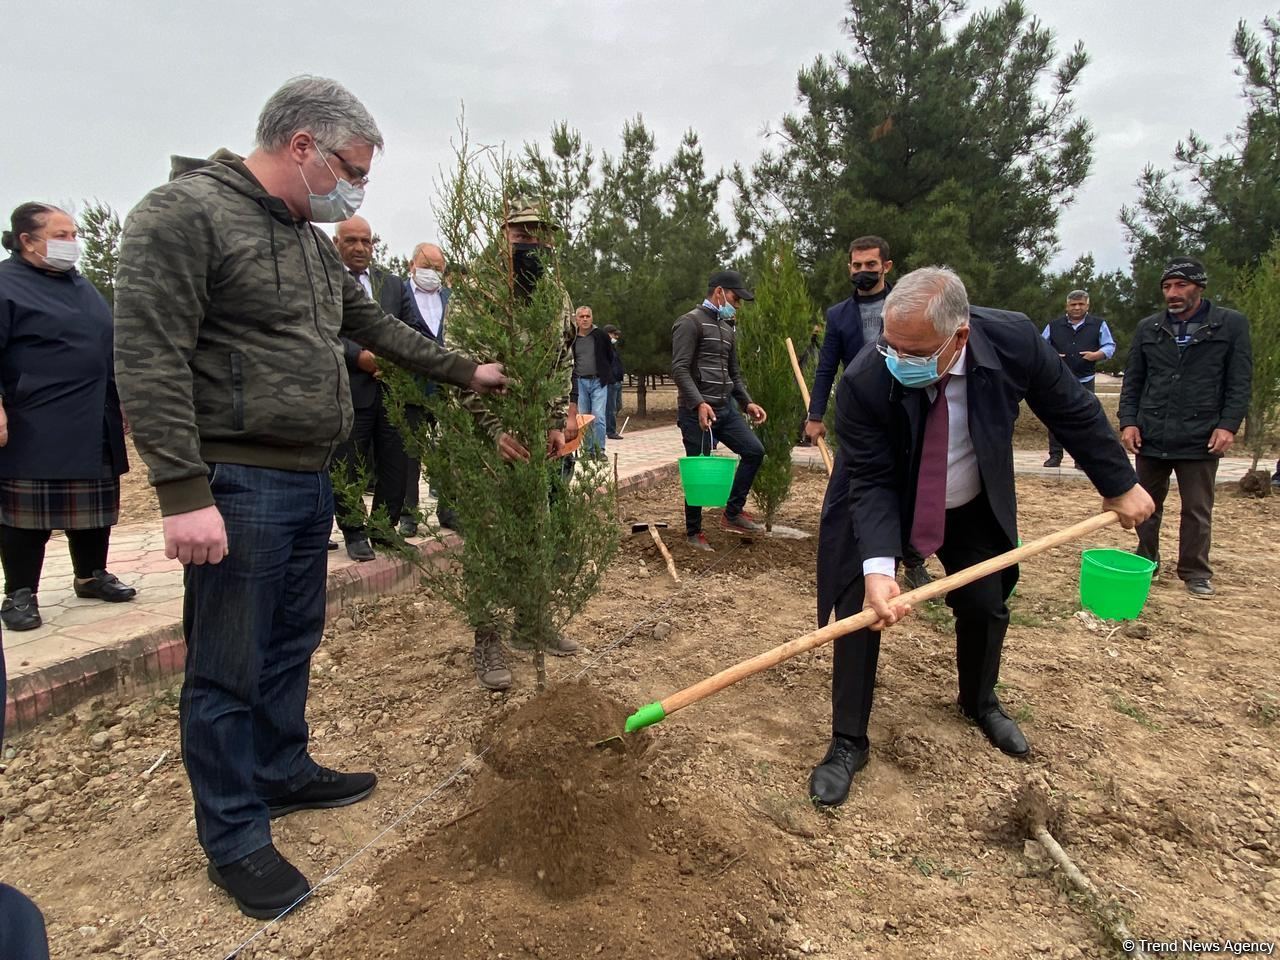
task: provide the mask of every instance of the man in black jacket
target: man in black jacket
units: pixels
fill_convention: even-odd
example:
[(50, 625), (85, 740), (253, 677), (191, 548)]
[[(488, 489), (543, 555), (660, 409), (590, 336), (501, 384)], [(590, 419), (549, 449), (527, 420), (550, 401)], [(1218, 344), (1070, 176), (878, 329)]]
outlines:
[(584, 455), (588, 457), (603, 457), (606, 443), (606, 420), (609, 390), (614, 382), (614, 351), (611, 338), (605, 331), (595, 326), (591, 306), (582, 305), (575, 310), (576, 335), (573, 346), (574, 357), (571, 396), (577, 398), (578, 413), (585, 415), (590, 414), (595, 417), (586, 436)]
[(624, 439), (617, 429), (617, 415), (622, 405), (622, 389), (625, 376), (625, 369), (620, 350), (620, 329), (613, 325), (606, 325), (603, 329), (608, 336), (613, 349), (612, 375), (613, 380), (608, 389), (608, 400), (606, 416), (606, 439), (619, 440)]
[[(707, 295), (702, 304), (675, 320), (672, 333), (672, 374), (678, 389), (678, 420), (687, 456), (711, 453), (713, 437), (741, 457), (721, 522), (726, 529), (741, 532), (760, 532), (764, 527), (742, 509), (764, 456), (764, 447), (740, 413), (738, 407), (757, 425), (766, 422), (766, 411), (752, 401), (740, 371), (736, 346), (736, 310), (741, 303), (754, 300), (739, 272), (724, 269), (710, 275)], [(706, 551), (713, 550), (702, 531), (702, 508), (685, 503), (686, 535), (691, 548)]]
[(1139, 554), (1159, 563), (1159, 539), (1162, 511), (1171, 473), (1176, 474), (1182, 503), (1177, 572), (1191, 596), (1212, 597), (1210, 551), (1212, 511), (1218, 462), (1228, 451), (1247, 412), (1251, 393), (1252, 361), (1248, 322), (1243, 315), (1212, 303), (1202, 296), (1208, 278), (1202, 265), (1189, 257), (1174, 258), (1162, 275), (1161, 285), (1167, 309), (1143, 319), (1136, 329), (1126, 367), (1119, 408), (1123, 446), (1136, 456), (1138, 478), (1154, 499), (1157, 508), (1151, 518), (1139, 527)]
[[(401, 435), (391, 422), (386, 409), (386, 390), (377, 378), (377, 356), (349, 339), (343, 338), (354, 416), (351, 433), (334, 458), (353, 480), (359, 463), (372, 467), (375, 481), (372, 508), (385, 507), (392, 524), (398, 521), (404, 500), (408, 461)], [(429, 336), (405, 289), (405, 281), (373, 265), (373, 235), (369, 223), (358, 215), (337, 225), (334, 241), (344, 266), (370, 297), (388, 313), (425, 336)], [(366, 562), (375, 558), (363, 520), (364, 504), (340, 495), (336, 499), (336, 515), (351, 559)]]
[[(893, 624), (910, 610), (899, 603), (894, 567), (910, 543), (922, 556), (935, 552), (949, 574), (1010, 550), (1017, 540), (1012, 440), (1013, 425), (1023, 398), (1051, 426), (1128, 529), (1149, 516), (1154, 504), (1140, 485), (1096, 398), (1083, 389), (1024, 315), (969, 306), (964, 286), (952, 271), (926, 267), (904, 277), (886, 300), (884, 330), (876, 350), (864, 351), (850, 364), (837, 390), (838, 455), (823, 510), (818, 551), (819, 623), (825, 623), (833, 607), (840, 619), (869, 607), (881, 616), (880, 627)], [(1018, 579), (1015, 567), (951, 592), (946, 598), (955, 615), (960, 709), (1000, 750), (1019, 757), (1029, 748), (1016, 723), (1005, 714), (995, 694), (1004, 637), (1010, 620), (1006, 600)], [(868, 761), (867, 731), (879, 651), (879, 632), (862, 630), (834, 642), (833, 735), (829, 752), (810, 778), (810, 795), (821, 804), (837, 805), (846, 799), (853, 774)]]

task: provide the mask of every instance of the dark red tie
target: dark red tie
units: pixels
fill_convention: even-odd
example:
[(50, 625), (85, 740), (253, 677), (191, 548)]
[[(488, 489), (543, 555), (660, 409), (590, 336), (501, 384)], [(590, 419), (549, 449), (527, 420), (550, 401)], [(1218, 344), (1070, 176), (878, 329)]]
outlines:
[(949, 416), (945, 389), (950, 375), (946, 375), (938, 381), (934, 400), (927, 413), (910, 540), (911, 544), (921, 556), (927, 557), (935, 553), (944, 541), (946, 502), (946, 484), (949, 441)]

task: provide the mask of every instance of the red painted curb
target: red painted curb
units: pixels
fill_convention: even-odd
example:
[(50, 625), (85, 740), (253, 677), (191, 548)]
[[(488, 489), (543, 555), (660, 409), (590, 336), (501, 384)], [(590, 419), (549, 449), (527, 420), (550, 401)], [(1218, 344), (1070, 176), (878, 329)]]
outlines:
[[(65, 713), (83, 701), (96, 697), (125, 698), (160, 687), (183, 671), (186, 649), (182, 625), (179, 621), (123, 640), (117, 647), (92, 651), (15, 678), (8, 683), (5, 711), (5, 732), (20, 732), (32, 729), (41, 719)], [(357, 599), (402, 591), (414, 583), (416, 567), (410, 561), (381, 556), (375, 560), (348, 566), (328, 574), (326, 617), (333, 617), (347, 604)], [(677, 474), (677, 466), (674, 462), (619, 480), (619, 493), (646, 490)], [(425, 561), (435, 564), (462, 543), (461, 539), (450, 531), (442, 541), (430, 540), (416, 546)]]

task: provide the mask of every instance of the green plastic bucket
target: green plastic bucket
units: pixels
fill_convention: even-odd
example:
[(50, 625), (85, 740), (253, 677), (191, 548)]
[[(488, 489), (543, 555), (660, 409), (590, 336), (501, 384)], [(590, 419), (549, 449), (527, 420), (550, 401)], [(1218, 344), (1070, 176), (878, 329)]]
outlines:
[(1128, 552), (1114, 549), (1091, 549), (1083, 551), (1081, 560), (1080, 593), (1082, 606), (1101, 618), (1111, 620), (1132, 620), (1139, 616), (1148, 596), (1156, 564), (1152, 561)]
[(686, 502), (691, 506), (708, 507), (724, 507), (727, 503), (738, 463), (738, 458), (712, 455), (688, 456), (679, 458), (679, 471)]

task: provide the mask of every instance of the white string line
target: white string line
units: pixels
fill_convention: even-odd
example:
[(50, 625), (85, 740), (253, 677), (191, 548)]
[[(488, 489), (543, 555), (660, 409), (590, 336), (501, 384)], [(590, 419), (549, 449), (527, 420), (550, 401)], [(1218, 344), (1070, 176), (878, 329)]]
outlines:
[[(480, 752), (469, 758), (424, 796), (331, 871), (277, 916), (229, 952), (223, 960), (232, 960), (243, 950), (261, 937), (292, 911), (307, 900), (321, 887), (335, 879), (340, 873), (408, 819), (458, 778), (466, 770), (484, 758), (495, 744), (489, 743)], [(600, 652), (568, 681), (574, 682), (591, 670), (606, 656), (632, 636), (643, 626), (674, 601), (680, 594), (674, 593), (631, 626), (628, 630)], [(711, 572), (743, 547), (740, 541), (726, 553), (698, 573), (699, 578)]]

